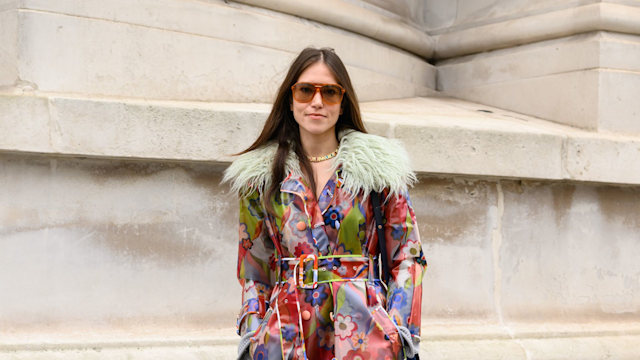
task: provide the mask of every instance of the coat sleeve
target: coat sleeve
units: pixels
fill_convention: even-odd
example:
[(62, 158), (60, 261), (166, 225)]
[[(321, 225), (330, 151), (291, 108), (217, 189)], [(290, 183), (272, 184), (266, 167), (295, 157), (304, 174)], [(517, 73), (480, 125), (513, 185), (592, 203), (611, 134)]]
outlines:
[(268, 219), (261, 203), (259, 192), (254, 192), (249, 195), (240, 198), (239, 211), (239, 240), (237, 270), (237, 276), (242, 289), (242, 307), (238, 316), (237, 329), (239, 335), (243, 335), (256, 329), (265, 314), (275, 279), (275, 260), (273, 243), (268, 235), (267, 226)]
[(387, 202), (383, 205), (386, 220), (385, 227), (385, 232), (387, 252), (391, 256), (390, 267), (390, 276), (387, 297), (387, 311), (398, 327), (403, 327), (407, 329), (416, 344), (419, 340), (420, 332), (422, 293), (422, 277), (427, 265), (422, 249), (414, 211), (407, 192), (387, 197)]

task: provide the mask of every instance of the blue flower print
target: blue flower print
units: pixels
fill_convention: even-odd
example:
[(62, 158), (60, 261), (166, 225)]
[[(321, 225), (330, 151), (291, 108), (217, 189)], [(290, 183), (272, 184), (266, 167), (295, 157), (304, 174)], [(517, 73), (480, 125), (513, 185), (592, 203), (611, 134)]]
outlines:
[(393, 226), (391, 234), (394, 240), (400, 240), (405, 234), (405, 230), (401, 224), (394, 224)]
[(420, 328), (417, 326), (413, 324), (409, 324), (408, 327), (409, 330), (411, 334), (415, 335), (419, 334)]
[(306, 295), (305, 301), (313, 306), (320, 305), (329, 297), (322, 286), (311, 291), (308, 291)]
[(259, 306), (258, 299), (254, 298), (247, 300), (247, 312), (251, 312), (255, 311), (256, 313), (259, 309)]
[(340, 225), (340, 222), (344, 216), (339, 212), (340, 211), (332, 206), (325, 212), (324, 217), (324, 221), (325, 225), (329, 225), (333, 228), (338, 229)]
[(335, 183), (334, 181), (330, 179), (325, 186), (322, 191), (318, 199), (318, 205), (321, 209), (325, 209), (330, 203), (332, 199), (333, 194), (335, 187)]
[(277, 205), (282, 206), (282, 205), (287, 206), (293, 201), (293, 196), (289, 193), (284, 192), (280, 192), (274, 196), (274, 201)]
[(263, 218), (263, 215), (262, 210), (260, 204), (258, 200), (254, 198), (250, 199), (249, 200), (249, 204), (248, 209), (251, 215), (259, 219)]
[(391, 296), (391, 303), (393, 304), (397, 304), (396, 306), (400, 307), (401, 308), (407, 305), (407, 295), (404, 289), (402, 288), (395, 288)]
[(283, 338), (287, 341), (292, 341), (296, 335), (295, 326), (291, 324), (289, 325), (287, 325), (282, 328), (282, 334)]
[(268, 358), (268, 351), (267, 347), (263, 344), (257, 347), (254, 353), (253, 359), (258, 360), (267, 360)]
[(421, 248), (419, 256), (416, 260), (417, 263), (421, 265), (426, 267), (427, 265), (427, 261), (424, 255), (422, 248)]
[(352, 254), (352, 252), (351, 250), (347, 250), (345, 244), (343, 243), (341, 243), (335, 248), (334, 253), (334, 254), (339, 255)]
[(328, 259), (320, 259), (319, 262), (319, 267), (324, 268), (331, 269), (334, 267), (338, 268), (342, 265), (339, 258), (330, 258)]

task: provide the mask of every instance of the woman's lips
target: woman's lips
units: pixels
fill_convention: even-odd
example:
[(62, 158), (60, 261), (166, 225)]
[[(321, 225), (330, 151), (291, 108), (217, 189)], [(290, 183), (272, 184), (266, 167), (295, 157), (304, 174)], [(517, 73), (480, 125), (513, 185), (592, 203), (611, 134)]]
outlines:
[(324, 115), (316, 113), (315, 113), (308, 114), (309, 117), (313, 119), (320, 119), (325, 117)]

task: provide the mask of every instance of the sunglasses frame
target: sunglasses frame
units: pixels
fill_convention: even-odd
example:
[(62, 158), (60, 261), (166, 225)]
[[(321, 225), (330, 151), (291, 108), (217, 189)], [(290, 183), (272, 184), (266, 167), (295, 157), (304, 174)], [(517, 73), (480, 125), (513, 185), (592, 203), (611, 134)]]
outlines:
[[(316, 93), (320, 92), (321, 97), (323, 102), (329, 105), (333, 105), (338, 104), (342, 101), (344, 94), (347, 91), (343, 87), (338, 84), (317, 84), (305, 82), (295, 83), (295, 84), (291, 86), (292, 96), (297, 102), (302, 103), (308, 103), (312, 101)], [(313, 86), (315, 91), (308, 101), (302, 101), (298, 100), (295, 96), (295, 87), (301, 84), (307, 84)], [(332, 102), (326, 101), (323, 94), (321, 89), (326, 86), (337, 86), (340, 90), (340, 101), (336, 102)]]

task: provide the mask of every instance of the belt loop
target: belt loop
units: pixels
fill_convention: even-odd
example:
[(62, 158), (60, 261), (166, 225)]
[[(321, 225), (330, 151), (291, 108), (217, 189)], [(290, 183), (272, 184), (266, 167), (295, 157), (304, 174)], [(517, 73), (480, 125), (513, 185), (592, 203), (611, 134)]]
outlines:
[(277, 266), (276, 279), (276, 283), (280, 283), (281, 282), (281, 278), (282, 266), (283, 261), (281, 257), (278, 257), (277, 261), (276, 259)]

